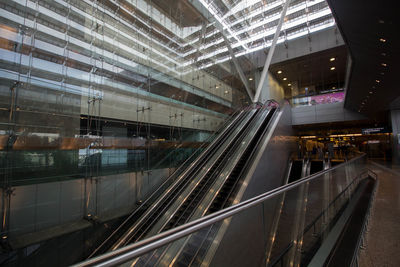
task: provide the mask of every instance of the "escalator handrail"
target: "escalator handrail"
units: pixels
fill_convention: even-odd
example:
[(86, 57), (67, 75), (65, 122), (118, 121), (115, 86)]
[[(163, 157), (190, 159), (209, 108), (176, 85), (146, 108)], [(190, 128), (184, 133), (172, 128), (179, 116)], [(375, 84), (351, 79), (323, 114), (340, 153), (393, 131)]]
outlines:
[(344, 163), (323, 171), (300, 179), (291, 183), (282, 186), (247, 200), (193, 221), (169, 230), (152, 237), (124, 247), (119, 249), (77, 264), (72, 266), (78, 267), (91, 266), (108, 266), (120, 264), (145, 254), (153, 250), (166, 245), (188, 235), (195, 233), (199, 230), (216, 223), (255, 206), (284, 192), (291, 190), (311, 181), (319, 178), (324, 179), (324, 175), (337, 169), (350, 164), (358, 160), (365, 159), (366, 154), (365, 153)]
[[(240, 119), (241, 115), (246, 109), (245, 107), (244, 109), (240, 109), (234, 112), (229, 118), (227, 123), (223, 124), (220, 129), (225, 126), (226, 126), (222, 131), (205, 149), (189, 166), (185, 165), (190, 162), (191, 159), (202, 147), (199, 148), (186, 160), (159, 186), (157, 190), (156, 190), (136, 209), (119, 225), (117, 229), (116, 229), (90, 254), (88, 258), (92, 257), (121, 229), (132, 217), (136, 215), (139, 210), (143, 207), (148, 204), (149, 201), (159, 193), (159, 192), (174, 176), (178, 175), (180, 176), (175, 182), (180, 181), (187, 172), (178, 173), (184, 168), (188, 169), (196, 165), (200, 160), (209, 150), (228, 130), (236, 121)], [(215, 134), (217, 131), (211, 136), (206, 140), (210, 140)]]

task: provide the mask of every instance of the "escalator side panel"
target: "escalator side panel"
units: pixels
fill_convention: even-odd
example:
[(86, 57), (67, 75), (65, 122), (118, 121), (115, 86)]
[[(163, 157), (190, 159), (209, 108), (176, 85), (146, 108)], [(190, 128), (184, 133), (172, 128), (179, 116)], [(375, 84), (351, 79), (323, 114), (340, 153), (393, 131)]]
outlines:
[[(250, 167), (243, 184), (248, 186), (242, 186), (235, 199), (235, 203), (248, 199), (282, 185), (286, 173), (287, 161), (292, 153), (296, 152), (297, 147), (291, 124), (291, 109), (289, 105), (285, 105), (282, 109), (275, 114), (272, 121), (268, 133), (258, 147), (255, 153), (252, 165)], [(271, 206), (265, 206), (263, 210), (249, 210), (248, 216), (242, 216), (231, 221), (225, 228), (220, 230), (215, 241), (215, 246), (210, 248), (206, 256), (211, 266), (219, 266), (226, 265), (226, 258), (220, 255), (240, 255), (244, 252), (237, 251), (238, 247), (232, 246), (232, 243), (243, 243), (248, 242), (247, 238), (252, 239), (248, 244), (261, 244), (265, 241), (264, 237), (261, 233), (269, 233), (273, 223), (273, 218), (269, 215), (274, 214), (275, 209), (278, 205), (278, 201), (273, 206), (271, 200)], [(251, 229), (259, 233), (252, 235), (244, 235), (238, 239), (233, 239), (234, 233), (242, 230), (242, 225), (252, 225)], [(247, 255), (242, 261), (231, 262), (232, 266), (250, 266)], [(261, 265), (262, 259), (252, 258), (254, 265)], [(264, 218), (264, 222), (262, 225), (263, 220), (258, 221), (252, 218)]]

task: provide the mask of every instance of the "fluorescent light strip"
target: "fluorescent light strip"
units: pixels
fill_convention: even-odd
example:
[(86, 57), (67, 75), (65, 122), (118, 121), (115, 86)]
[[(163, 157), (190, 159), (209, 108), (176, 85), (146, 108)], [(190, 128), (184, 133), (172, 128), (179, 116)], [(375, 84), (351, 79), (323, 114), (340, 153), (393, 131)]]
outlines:
[[(269, 47), (271, 46), (272, 41), (268, 41), (270, 42), (265, 43), (262, 45), (252, 48), (251, 48), (247, 51), (243, 51), (236, 54), (236, 57), (240, 57), (240, 56), (255, 52)], [(332, 21), (331, 22), (311, 29), (310, 32), (315, 32), (328, 28), (332, 27), (336, 24), (334, 23), (336, 22)], [(290, 40), (304, 36), (305, 36), (309, 33), (308, 32), (305, 27), (303, 32), (297, 33), (292, 37), (290, 36), (287, 37), (288, 41), (290, 38)], [(228, 56), (219, 59), (215, 61), (219, 64), (227, 61), (231, 59), (231, 58), (232, 57)], [(205, 69), (214, 65), (216, 65), (213, 63), (209, 63), (199, 67), (199, 69)], [(285, 37), (280, 37), (282, 38), (278, 39), (277, 44), (283, 43), (285, 39), (283, 38)]]
[[(292, 28), (305, 23), (308, 21), (311, 21), (327, 15), (331, 14), (330, 10), (331, 9), (327, 8), (319, 12), (315, 13), (307, 18), (306, 16), (301, 18), (302, 19), (296, 19), (289, 22), (287, 22), (283, 25), (283, 29), (287, 29)], [(276, 27), (274, 27), (263, 31), (262, 31), (255, 35), (249, 37), (249, 38), (245, 39), (245, 42), (248, 43), (253, 42), (257, 40), (266, 38), (267, 36), (272, 35), (276, 32)], [(198, 61), (207, 59), (209, 58), (225, 52), (229, 50), (225, 47), (213, 51), (198, 58)], [(235, 47), (241, 46), (236, 43), (232, 45), (232, 48), (237, 48)], [(248, 52), (252, 49), (250, 48), (246, 51)], [(235, 55), (238, 56), (238, 54)]]
[(208, 5), (205, 1), (206, 0), (199, 0), (202, 5), (210, 12), (219, 23), (223, 26), (223, 30), (225, 30), (226, 29), (233, 38), (237, 40), (240, 45), (246, 50), (248, 49), (244, 43), (235, 35), (227, 24), (219, 17), (217, 13), (213, 10), (212, 5)]
[[(250, 30), (268, 23), (278, 19), (280, 18), (280, 13), (278, 12), (257, 23), (252, 23), (252, 25), (242, 30), (241, 30), (234, 32), (238, 35), (239, 35)], [(288, 10), (288, 14), (292, 14), (306, 8), (305, 4), (301, 3), (301, 4), (295, 6)], [(200, 47), (200, 50), (206, 49), (210, 47), (223, 42), (223, 38), (220, 37), (220, 38), (213, 42), (207, 44)], [(190, 50), (184, 54), (185, 57), (197, 51), (198, 50)], [(218, 33), (218, 31), (214, 31), (209, 33), (206, 37), (207, 38), (208, 38)], [(312, 3), (315, 5), (319, 3), (324, 2), (324, 0), (318, 0)], [(262, 11), (259, 13), (261, 13), (266, 11)], [(232, 36), (228, 36), (229, 39)], [(237, 45), (235, 46), (233, 47), (237, 47)], [(247, 42), (247, 40), (244, 41)]]

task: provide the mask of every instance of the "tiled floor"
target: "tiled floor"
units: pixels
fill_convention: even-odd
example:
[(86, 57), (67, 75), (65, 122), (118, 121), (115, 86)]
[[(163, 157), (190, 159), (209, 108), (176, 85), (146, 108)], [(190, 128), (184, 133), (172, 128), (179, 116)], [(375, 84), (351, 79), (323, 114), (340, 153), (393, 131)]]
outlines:
[(372, 206), (372, 211), (365, 240), (364, 247), (360, 253), (360, 267), (396, 267), (400, 266), (400, 166), (388, 164), (382, 165), (372, 161), (368, 167), (378, 175), (378, 186), (374, 202)]

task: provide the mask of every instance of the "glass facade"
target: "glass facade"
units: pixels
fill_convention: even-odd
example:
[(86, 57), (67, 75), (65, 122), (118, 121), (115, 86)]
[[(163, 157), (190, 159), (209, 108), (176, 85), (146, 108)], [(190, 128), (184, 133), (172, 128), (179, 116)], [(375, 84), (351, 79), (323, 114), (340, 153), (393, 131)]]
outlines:
[[(255, 68), (246, 55), (270, 47), (284, 1), (176, 0), (119, 0), (8, 0), (0, 2), (0, 167), (2, 238), (6, 240), (82, 219), (115, 218), (131, 210), (157, 188), (176, 167), (205, 146), (231, 117), (234, 112), (250, 101), (231, 58), (234, 54), (238, 59), (252, 90), (256, 87), (254, 77)], [(278, 44), (335, 25), (326, 1), (308, 1), (291, 1)], [(231, 43), (233, 54), (229, 53), (223, 38), (223, 33)]]

